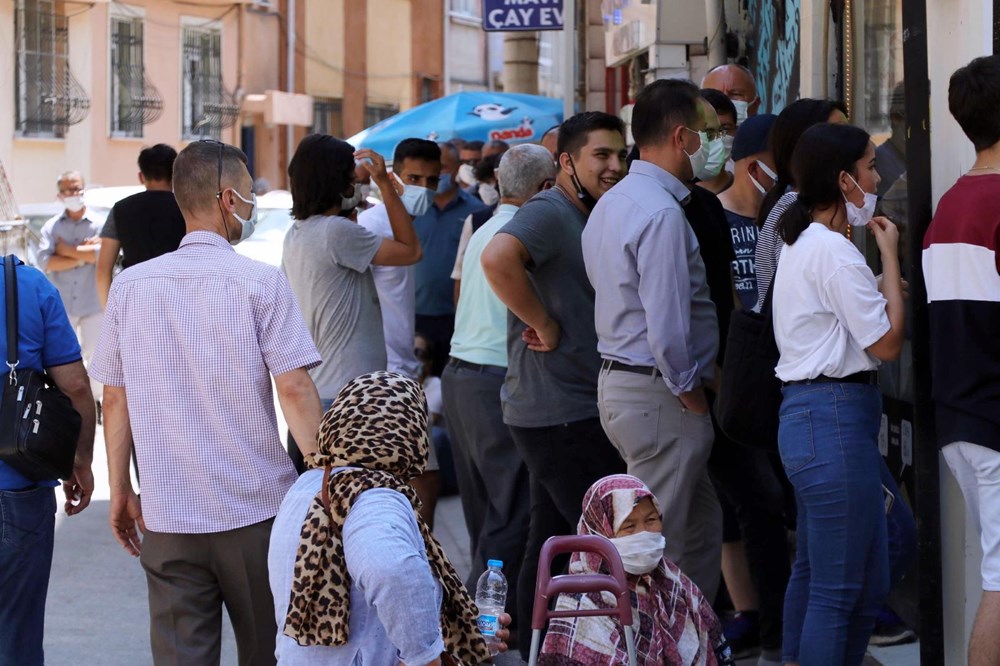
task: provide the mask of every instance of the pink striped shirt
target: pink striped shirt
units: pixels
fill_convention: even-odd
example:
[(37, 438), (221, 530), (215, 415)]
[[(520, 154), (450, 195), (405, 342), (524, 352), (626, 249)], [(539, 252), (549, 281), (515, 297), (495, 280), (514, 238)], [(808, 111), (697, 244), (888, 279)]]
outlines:
[(221, 236), (204, 230), (186, 234), (178, 250), (127, 269), (115, 279), (110, 293), (104, 325), (89, 374), (103, 384), (125, 387), (140, 476), (144, 523), (150, 530), (169, 533), (208, 533), (235, 529), (274, 517), (287, 490), (296, 480), (295, 470), (279, 439), (270, 376), (318, 365), (321, 360), (288, 284), (280, 270), (237, 254)]

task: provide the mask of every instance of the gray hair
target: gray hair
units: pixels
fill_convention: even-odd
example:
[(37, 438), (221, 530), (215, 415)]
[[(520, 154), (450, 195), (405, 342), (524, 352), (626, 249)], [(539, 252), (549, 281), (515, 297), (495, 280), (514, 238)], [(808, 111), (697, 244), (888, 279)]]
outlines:
[(503, 153), (497, 172), (498, 180), (503, 197), (516, 200), (525, 201), (538, 192), (546, 180), (555, 179), (556, 169), (551, 152), (536, 144), (520, 144)]
[(71, 170), (60, 173), (57, 179), (57, 189), (62, 190), (62, 185), (65, 181), (73, 179), (78, 179), (82, 182), (84, 180), (80, 171), (76, 170)]

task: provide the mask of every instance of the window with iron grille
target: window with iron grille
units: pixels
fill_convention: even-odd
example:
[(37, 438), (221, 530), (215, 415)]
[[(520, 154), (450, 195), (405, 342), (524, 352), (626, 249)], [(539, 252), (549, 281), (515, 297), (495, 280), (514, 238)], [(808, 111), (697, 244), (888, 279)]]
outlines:
[(313, 124), (310, 130), (313, 133), (318, 133), (331, 135), (335, 137), (342, 137), (343, 133), (342, 101), (338, 99), (322, 98), (314, 98), (314, 111)]
[(15, 120), (17, 133), (22, 136), (64, 137), (69, 126), (81, 122), (89, 112), (90, 100), (70, 70), (68, 60), (68, 21), (66, 16), (56, 14), (56, 0), (15, 0)]
[(221, 129), (234, 125), (239, 109), (232, 96), (223, 85), (221, 57), (222, 45), (221, 29), (215, 27), (200, 25), (196, 26), (183, 26), (182, 31), (182, 134), (184, 139), (221, 138)]
[(399, 112), (399, 107), (395, 105), (381, 104), (367, 104), (365, 111), (365, 126), (369, 127), (383, 120), (391, 117), (395, 115)]
[(142, 18), (137, 16), (112, 16), (110, 23), (110, 119), (110, 131), (113, 136), (142, 137), (144, 125), (151, 123), (162, 114), (163, 100), (158, 91), (147, 78), (144, 67), (144, 28)]

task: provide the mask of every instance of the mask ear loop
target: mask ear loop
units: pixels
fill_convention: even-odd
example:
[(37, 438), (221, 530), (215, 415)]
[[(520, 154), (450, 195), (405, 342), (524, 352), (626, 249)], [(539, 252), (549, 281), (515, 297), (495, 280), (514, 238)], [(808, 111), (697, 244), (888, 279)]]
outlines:
[(217, 199), (225, 232), (225, 236), (227, 243), (230, 239), (230, 237), (226, 220), (226, 213), (222, 203), (222, 196), (221, 179), (223, 167), (222, 161), (224, 144), (218, 141), (219, 147), (217, 166)]

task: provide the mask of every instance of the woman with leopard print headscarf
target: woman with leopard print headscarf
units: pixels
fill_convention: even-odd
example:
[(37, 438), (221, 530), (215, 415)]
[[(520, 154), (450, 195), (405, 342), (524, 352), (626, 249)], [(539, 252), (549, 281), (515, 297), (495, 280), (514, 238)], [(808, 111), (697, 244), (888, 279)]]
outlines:
[(438, 543), (417, 513), (420, 504), (408, 481), (424, 469), (428, 453), (427, 407), (420, 385), (398, 373), (378, 372), (357, 377), (344, 387), (319, 425), (318, 453), (306, 458), (307, 470), (288, 493), (274, 522), (268, 561), (278, 629), (276, 653), (280, 664), (476, 664), (490, 660), (489, 651), (477, 627), (477, 608)]

